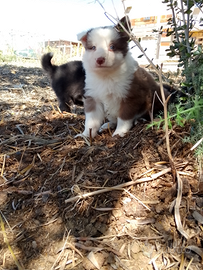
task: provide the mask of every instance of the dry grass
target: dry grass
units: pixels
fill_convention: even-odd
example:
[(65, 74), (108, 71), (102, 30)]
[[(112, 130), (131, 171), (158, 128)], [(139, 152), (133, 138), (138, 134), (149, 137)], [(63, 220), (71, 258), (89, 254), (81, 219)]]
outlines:
[[(55, 96), (49, 86), (49, 82), (40, 69), (11, 66), (5, 66), (1, 69), (0, 86), (1, 91), (0, 138), (0, 203), (2, 231), (0, 238), (0, 261), (1, 269), (15, 269), (18, 262), (22, 269), (136, 269), (180, 269), (184, 267), (190, 269), (201, 269), (201, 248), (202, 228), (197, 213), (202, 216), (202, 186), (198, 179), (197, 165), (189, 144), (185, 144), (179, 139), (191, 130), (189, 126), (182, 129), (174, 126), (169, 137), (172, 155), (178, 172), (183, 182), (179, 216), (185, 232), (189, 235), (188, 240), (180, 235), (176, 227), (173, 210), (177, 187), (174, 183), (164, 140), (164, 132), (160, 130), (146, 130), (146, 124), (141, 122), (137, 125), (123, 138), (112, 138), (108, 131), (97, 137), (89, 144), (82, 138), (75, 138), (76, 134), (84, 129), (84, 116), (75, 114), (61, 114), (58, 110)], [(10, 246), (15, 257), (10, 255), (9, 246)]]

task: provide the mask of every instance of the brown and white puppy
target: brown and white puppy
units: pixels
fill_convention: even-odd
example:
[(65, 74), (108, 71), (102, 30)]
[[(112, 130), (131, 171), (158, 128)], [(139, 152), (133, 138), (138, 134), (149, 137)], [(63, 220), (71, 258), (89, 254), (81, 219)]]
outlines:
[[(83, 65), (86, 73), (84, 102), (85, 114), (85, 129), (82, 135), (90, 136), (90, 129), (92, 137), (96, 136), (97, 132), (109, 128), (116, 128), (112, 136), (118, 135), (123, 136), (130, 130), (135, 120), (151, 112), (153, 99), (156, 91), (160, 97), (160, 87), (146, 70), (140, 67), (134, 59), (129, 51), (128, 45), (129, 37), (123, 30), (119, 31), (120, 28), (118, 24), (116, 27), (103, 27), (95, 28), (90, 30), (79, 38), (85, 48), (85, 52), (83, 56)], [(158, 98), (155, 98), (155, 107), (156, 111), (163, 108)], [(121, 22), (127, 27), (126, 18), (124, 17)], [(106, 117), (110, 122), (101, 125)], [(166, 97), (171, 93), (165, 88), (165, 95)]]
[(70, 108), (72, 104), (83, 106), (83, 98), (85, 82), (85, 71), (83, 67), (82, 61), (71, 61), (59, 66), (54, 65), (50, 62), (53, 56), (53, 53), (48, 53), (43, 55), (41, 61), (42, 67), (48, 74), (51, 79), (51, 84), (54, 91), (58, 99), (59, 103), (60, 110), (70, 112)]

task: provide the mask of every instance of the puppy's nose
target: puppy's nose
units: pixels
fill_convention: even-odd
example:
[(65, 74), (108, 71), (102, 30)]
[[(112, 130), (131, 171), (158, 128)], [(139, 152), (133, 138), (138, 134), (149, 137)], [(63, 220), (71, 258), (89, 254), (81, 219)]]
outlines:
[(105, 61), (105, 58), (103, 57), (99, 57), (99, 59), (98, 57), (96, 61), (98, 65), (102, 65)]

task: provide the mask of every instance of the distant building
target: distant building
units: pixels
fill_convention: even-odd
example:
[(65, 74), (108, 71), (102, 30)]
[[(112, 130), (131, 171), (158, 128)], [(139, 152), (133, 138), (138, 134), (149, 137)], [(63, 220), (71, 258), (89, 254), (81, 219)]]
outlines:
[[(172, 14), (164, 14), (162, 15), (152, 16), (137, 18), (131, 18), (132, 32), (140, 42), (143, 49), (146, 49), (146, 53), (149, 58), (152, 59), (155, 64), (159, 64), (160, 62), (179, 59), (175, 57), (171, 58), (167, 56), (166, 48), (168, 50), (173, 40), (173, 35), (167, 37), (167, 29), (169, 28), (168, 21), (172, 18)], [(203, 30), (199, 28), (195, 28), (191, 33), (190, 31), (191, 37), (195, 38), (196, 44), (201, 45), (203, 44)], [(194, 8), (193, 13), (193, 18), (197, 23), (199, 20), (200, 12), (199, 8)], [(136, 47), (132, 49), (132, 55), (136, 58), (143, 53)], [(146, 57), (139, 58), (139, 62), (143, 62), (147, 63)], [(133, 41), (131, 46), (133, 46)]]
[(83, 54), (83, 49), (79, 41), (64, 40), (58, 39), (60, 40), (49, 40), (45, 41), (45, 35), (30, 32), (14, 30), (12, 29), (9, 31), (0, 31), (0, 51), (4, 54), (12, 54), (13, 52), (17, 55), (22, 57), (29, 58), (30, 56), (30, 52), (32, 52), (31, 55), (35, 54), (35, 58), (40, 58), (46, 48), (48, 47), (56, 49), (62, 55), (66, 56), (66, 58), (81, 58), (82, 52)]
[[(131, 20), (131, 24), (133, 29), (133, 33), (136, 37), (136, 38), (141, 40), (140, 42), (143, 49), (147, 49), (146, 52), (149, 58), (153, 58), (155, 60), (169, 60), (169, 58), (166, 54), (165, 50), (169, 47), (172, 42), (173, 37), (171, 36), (167, 37), (169, 36), (166, 35), (168, 26), (167, 23), (170, 18), (172, 18), (172, 15), (168, 14), (169, 15), (152, 16), (133, 19)], [(161, 28), (161, 35), (159, 31)], [(138, 53), (141, 54), (141, 52)]]
[(82, 46), (80, 41), (74, 41), (62, 40), (58, 39), (60, 40), (51, 40), (45, 41), (45, 48), (49, 47), (52, 48), (58, 49), (61, 53), (65, 55), (69, 55), (70, 58), (77, 57), (75, 58), (80, 58), (83, 52)]
[(196, 44), (201, 45), (203, 45), (203, 30), (194, 30), (190, 32), (191, 36), (191, 37), (195, 38), (196, 42)]

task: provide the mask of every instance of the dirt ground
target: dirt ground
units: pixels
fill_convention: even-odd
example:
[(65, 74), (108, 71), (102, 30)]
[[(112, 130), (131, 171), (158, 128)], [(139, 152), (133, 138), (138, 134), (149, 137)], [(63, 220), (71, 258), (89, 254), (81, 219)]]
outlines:
[(48, 79), (39, 67), (26, 67), (11, 65), (0, 65), (0, 221), (1, 225), (0, 242), (0, 269), (8, 270), (21, 269), (35, 270), (64, 269), (94, 269), (109, 270), (122, 269), (127, 270), (136, 269), (202, 269), (202, 228), (203, 186), (200, 181), (200, 170), (193, 152), (190, 151), (191, 145), (183, 143), (182, 138), (190, 133), (190, 125), (183, 128), (174, 126), (170, 133), (170, 141), (172, 153), (183, 187), (179, 211), (183, 229), (189, 237), (185, 237), (178, 231), (174, 215), (174, 203), (177, 196), (177, 184), (173, 181), (165, 143), (164, 130), (147, 129), (147, 123), (140, 121), (124, 138), (112, 137), (110, 130), (98, 136), (92, 141), (73, 137), (84, 130), (84, 116), (81, 109), (76, 110), (77, 114), (65, 113), (61, 114), (57, 108), (57, 100)]

